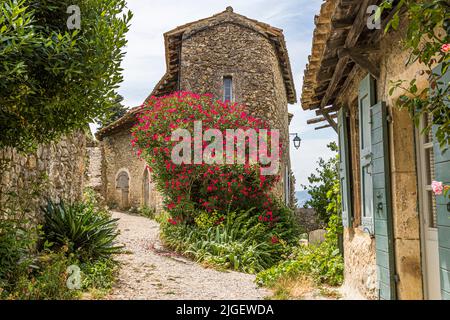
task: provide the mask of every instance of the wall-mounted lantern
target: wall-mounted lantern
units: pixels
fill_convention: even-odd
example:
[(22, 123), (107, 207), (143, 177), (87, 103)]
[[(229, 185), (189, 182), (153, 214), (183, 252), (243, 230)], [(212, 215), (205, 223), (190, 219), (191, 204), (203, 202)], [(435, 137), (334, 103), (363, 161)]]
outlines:
[(302, 139), (298, 136), (298, 133), (290, 133), (290, 135), (295, 135), (295, 138), (294, 136), (293, 141), (294, 147), (298, 150), (300, 147)]

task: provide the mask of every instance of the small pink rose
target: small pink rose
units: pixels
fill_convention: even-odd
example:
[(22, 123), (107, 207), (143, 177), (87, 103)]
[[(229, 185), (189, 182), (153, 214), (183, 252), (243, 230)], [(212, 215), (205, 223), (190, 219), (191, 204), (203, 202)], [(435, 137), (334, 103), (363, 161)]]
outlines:
[(444, 44), (443, 46), (442, 44), (441, 51), (444, 53), (446, 53), (450, 51), (450, 44)]
[(443, 182), (433, 181), (431, 186), (433, 191), (435, 194), (436, 195), (442, 195), (444, 187), (443, 186)]

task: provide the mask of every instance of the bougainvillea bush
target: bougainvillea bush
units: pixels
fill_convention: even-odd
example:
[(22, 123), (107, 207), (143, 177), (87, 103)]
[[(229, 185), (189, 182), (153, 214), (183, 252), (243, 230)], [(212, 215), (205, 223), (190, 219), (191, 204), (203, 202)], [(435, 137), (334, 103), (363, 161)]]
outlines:
[[(150, 97), (139, 111), (137, 123), (132, 130), (132, 144), (136, 149), (139, 156), (146, 160), (153, 178), (164, 198), (166, 209), (171, 214), (171, 221), (174, 225), (180, 222), (194, 223), (196, 217), (203, 212), (209, 213), (211, 217), (217, 216), (218, 225), (226, 213), (254, 208), (260, 222), (274, 223), (280, 219), (279, 210), (272, 192), (280, 178), (279, 174), (265, 175), (260, 172), (263, 166), (251, 159), (255, 152), (253, 148), (258, 143), (258, 148), (265, 147), (273, 152), (277, 152), (276, 156), (281, 156), (281, 147), (270, 150), (273, 133), (265, 122), (246, 113), (244, 106), (217, 101), (209, 94), (202, 95), (186, 92), (178, 92), (162, 97)], [(222, 161), (213, 161), (208, 164), (203, 161), (195, 161), (194, 151), (198, 151), (199, 143), (202, 152), (208, 151), (213, 157), (219, 157), (221, 151), (226, 149), (225, 133), (227, 129), (241, 129), (245, 131), (252, 128), (258, 133), (262, 130), (268, 130), (267, 139), (255, 141), (254, 136), (245, 140), (245, 162), (228, 164), (224, 155)], [(194, 135), (194, 124), (201, 121), (203, 134), (209, 129), (216, 129), (225, 134), (222, 142), (214, 138), (209, 141), (202, 136)], [(172, 151), (183, 140), (191, 146), (187, 156), (181, 150), (179, 154), (185, 160), (180, 163), (173, 163)], [(172, 139), (172, 133), (178, 129), (186, 129), (191, 134), (189, 138)], [(209, 146), (213, 142), (217, 142), (216, 149)], [(239, 144), (238, 139), (234, 137), (234, 143)], [(237, 157), (237, 146), (234, 153)]]

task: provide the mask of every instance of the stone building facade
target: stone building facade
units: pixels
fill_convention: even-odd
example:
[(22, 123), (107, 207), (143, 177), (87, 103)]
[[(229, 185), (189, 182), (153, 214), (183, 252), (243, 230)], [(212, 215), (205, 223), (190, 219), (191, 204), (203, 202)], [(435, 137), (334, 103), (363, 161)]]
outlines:
[(102, 156), (102, 184), (103, 188), (102, 192), (109, 207), (124, 210), (132, 208), (139, 208), (145, 206), (159, 212), (162, 202), (160, 196), (151, 180), (150, 174), (145, 161), (137, 157), (136, 152), (132, 147), (130, 141), (131, 141), (129, 128), (104, 137), (101, 144)]
[[(161, 96), (177, 91), (189, 91), (201, 94), (210, 92), (217, 100), (229, 100), (246, 105), (248, 113), (268, 121), (273, 129), (279, 129), (284, 149), (281, 167), (282, 181), (278, 189), (279, 195), (288, 201), (290, 193), (289, 132), (288, 103), (296, 103), (296, 96), (289, 59), (282, 30), (243, 16), (233, 12), (233, 8), (229, 7), (225, 11), (208, 18), (186, 24), (164, 34), (165, 42), (167, 71), (149, 96)], [(150, 181), (148, 189), (141, 184), (149, 176), (144, 163), (138, 160), (130, 146), (130, 129), (140, 108), (131, 109), (123, 118), (98, 132), (97, 136), (102, 142), (104, 157), (104, 192), (109, 203), (115, 202), (122, 208), (144, 204), (144, 199), (160, 199)], [(124, 189), (117, 185), (121, 181), (125, 184)], [(121, 179), (117, 179), (120, 172), (125, 172)], [(150, 195), (142, 194), (149, 191)]]
[(30, 213), (30, 218), (35, 218), (38, 222), (42, 217), (40, 213), (40, 206), (45, 205), (48, 198), (54, 201), (64, 200), (69, 202), (81, 199), (86, 178), (86, 164), (88, 160), (86, 152), (86, 135), (82, 132), (77, 132), (62, 138), (57, 142), (44, 145), (40, 145), (34, 153), (25, 155), (18, 152), (12, 148), (7, 148), (0, 150), (0, 205), (3, 210), (7, 210), (9, 206), (25, 208)]
[[(445, 196), (435, 196), (431, 190), (431, 181), (436, 180), (449, 184), (450, 162), (449, 153), (443, 153), (432, 134), (423, 135), (406, 110), (400, 110), (396, 105), (398, 98), (404, 92), (396, 91), (390, 96), (391, 81), (417, 79), (418, 91), (429, 88), (430, 84), (426, 75), (420, 76), (423, 67), (418, 63), (409, 63), (409, 52), (404, 49), (402, 41), (405, 37), (407, 22), (404, 16), (397, 31), (384, 35), (381, 31), (368, 29), (364, 23), (368, 19), (367, 6), (382, 1), (367, 1), (352, 5), (345, 5), (339, 0), (326, 0), (322, 6), (320, 16), (316, 16), (316, 29), (314, 34), (312, 55), (306, 70), (302, 95), (302, 108), (312, 110), (338, 112), (336, 128), (339, 137), (340, 155), (341, 192), (343, 201), (345, 280), (343, 291), (351, 297), (373, 299), (450, 299), (450, 214)], [(354, 17), (355, 22), (346, 26), (332, 22)], [(448, 84), (450, 74), (444, 76)], [(430, 120), (424, 117), (421, 124)]]

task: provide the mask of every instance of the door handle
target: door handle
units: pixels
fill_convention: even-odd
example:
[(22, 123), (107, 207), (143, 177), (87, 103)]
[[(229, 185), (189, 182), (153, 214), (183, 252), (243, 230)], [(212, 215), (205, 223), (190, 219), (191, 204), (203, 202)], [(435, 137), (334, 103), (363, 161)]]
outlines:
[(377, 212), (380, 211), (384, 210), (383, 209), (383, 203), (381, 202), (380, 201), (377, 205)]
[(371, 159), (372, 158), (372, 154), (373, 153), (369, 152), (365, 154), (364, 157), (366, 159)]

